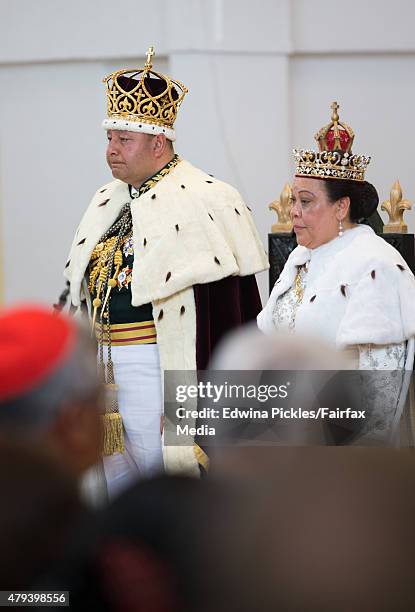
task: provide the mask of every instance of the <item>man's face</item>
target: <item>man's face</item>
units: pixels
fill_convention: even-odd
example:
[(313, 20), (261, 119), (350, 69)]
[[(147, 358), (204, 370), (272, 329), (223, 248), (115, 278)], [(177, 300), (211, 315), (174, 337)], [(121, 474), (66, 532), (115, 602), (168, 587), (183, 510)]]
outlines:
[(153, 141), (154, 136), (136, 132), (116, 130), (107, 130), (108, 144), (106, 154), (107, 162), (112, 171), (113, 177), (131, 185), (138, 187), (148, 178), (154, 174)]

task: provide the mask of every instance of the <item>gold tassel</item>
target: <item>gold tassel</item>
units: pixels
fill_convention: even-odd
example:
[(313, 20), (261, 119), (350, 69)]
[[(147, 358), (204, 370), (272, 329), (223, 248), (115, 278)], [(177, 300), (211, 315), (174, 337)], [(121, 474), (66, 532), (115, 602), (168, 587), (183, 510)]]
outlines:
[(206, 471), (207, 472), (209, 471), (209, 467), (210, 461), (208, 456), (204, 451), (198, 444), (194, 443), (193, 448), (195, 456), (198, 462)]
[[(98, 308), (101, 306), (102, 302), (99, 296), (104, 282), (106, 278), (107, 272), (107, 267), (103, 267), (100, 271), (96, 297), (93, 301), (92, 304), (94, 308), (93, 312), (93, 316), (91, 328), (91, 335), (94, 336), (95, 330), (95, 324), (97, 316)], [(102, 308), (101, 312), (103, 313), (104, 311)]]
[(125, 450), (123, 425), (121, 416), (119, 412), (113, 412), (103, 415), (104, 426), (103, 447), (103, 455), (106, 456), (112, 455), (116, 453), (123, 453)]

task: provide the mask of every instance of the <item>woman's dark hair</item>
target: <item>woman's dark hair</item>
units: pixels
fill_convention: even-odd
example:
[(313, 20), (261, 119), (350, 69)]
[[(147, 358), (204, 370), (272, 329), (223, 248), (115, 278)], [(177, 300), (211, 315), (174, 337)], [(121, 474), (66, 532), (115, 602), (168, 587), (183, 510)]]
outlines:
[(334, 202), (343, 197), (350, 197), (350, 206), (349, 213), (351, 222), (356, 223), (364, 219), (368, 219), (376, 210), (379, 202), (379, 197), (376, 189), (372, 184), (366, 181), (361, 182), (337, 179), (324, 179), (327, 196), (330, 202)]

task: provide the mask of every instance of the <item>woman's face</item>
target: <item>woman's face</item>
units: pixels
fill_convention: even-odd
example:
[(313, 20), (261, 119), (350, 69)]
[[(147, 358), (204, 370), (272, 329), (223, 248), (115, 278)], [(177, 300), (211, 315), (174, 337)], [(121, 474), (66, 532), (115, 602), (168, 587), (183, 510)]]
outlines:
[(308, 248), (313, 249), (333, 239), (338, 235), (339, 229), (339, 221), (341, 217), (336, 203), (330, 203), (327, 197), (324, 182), (318, 179), (301, 177), (295, 177), (292, 187), (292, 206), (290, 214), (293, 222), (293, 228), (296, 234), (298, 244)]

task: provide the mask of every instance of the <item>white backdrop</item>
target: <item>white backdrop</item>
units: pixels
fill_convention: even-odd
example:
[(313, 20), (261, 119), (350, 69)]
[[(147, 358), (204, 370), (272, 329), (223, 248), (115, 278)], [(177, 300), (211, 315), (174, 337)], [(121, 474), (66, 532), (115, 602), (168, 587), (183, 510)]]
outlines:
[[(415, 179), (413, 169), (413, 122), (411, 113), (415, 100), (415, 46), (412, 28), (415, 18), (415, 4), (410, 0), (369, 0), (365, 3), (355, 0), (337, 6), (330, 0), (156, 0), (125, 0), (117, 13), (110, 0), (36, 0), (0, 0), (0, 219), (4, 297), (7, 302), (26, 299), (54, 302), (64, 285), (62, 271), (75, 227), (93, 192), (111, 177), (104, 161), (105, 135), (100, 126), (106, 108), (102, 77), (117, 67), (141, 66), (148, 45), (156, 46), (155, 67), (184, 82), (189, 88), (176, 125), (178, 133), (177, 151), (196, 165), (237, 186), (252, 209), (264, 243), (274, 218), (267, 208), (292, 174), (291, 150), (293, 146), (313, 146), (314, 133), (329, 120), (331, 103), (335, 98), (341, 106), (340, 115), (356, 132), (354, 151), (374, 155), (366, 177), (377, 186), (382, 200), (387, 199), (392, 183), (399, 177), (406, 197), (415, 199)], [(264, 299), (267, 293), (267, 274), (258, 277)], [(415, 231), (415, 210), (406, 216), (411, 231)]]

